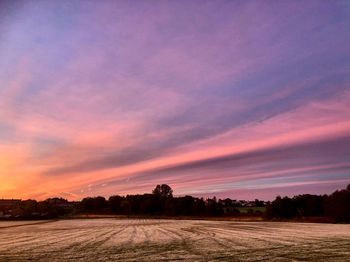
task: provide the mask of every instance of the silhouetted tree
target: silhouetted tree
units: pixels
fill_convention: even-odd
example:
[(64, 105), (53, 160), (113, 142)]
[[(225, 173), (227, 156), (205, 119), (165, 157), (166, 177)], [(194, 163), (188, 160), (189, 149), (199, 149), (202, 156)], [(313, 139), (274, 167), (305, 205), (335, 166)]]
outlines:
[(254, 205), (257, 207), (263, 207), (265, 205), (264, 201), (263, 201), (256, 199), (254, 201)]
[(288, 197), (281, 198), (279, 195), (267, 208), (266, 215), (270, 218), (274, 218), (272, 217), (279, 218), (284, 218), (288, 219), (294, 217), (297, 213), (296, 208), (294, 204), (292, 199)]
[(348, 185), (346, 189), (338, 191), (338, 190), (328, 196), (326, 195), (321, 196), (317, 195), (309, 195), (309, 194), (294, 196), (293, 198), (283, 197), (285, 198), (278, 197), (267, 206), (266, 215), (269, 218), (287, 218), (287, 219), (295, 217), (324, 217), (329, 218), (336, 222), (350, 222), (350, 185)]
[(194, 214), (198, 216), (198, 215), (201, 216), (206, 214), (206, 209), (205, 202), (203, 198), (196, 198), (194, 202), (193, 209)]
[(327, 198), (326, 203), (326, 215), (330, 216), (334, 218), (336, 222), (350, 222), (350, 191), (348, 190), (339, 190), (341, 191), (336, 191)]
[(117, 195), (109, 197), (108, 203), (109, 207), (113, 213), (122, 213), (122, 211), (121, 204), (123, 200), (123, 197)]
[(153, 191), (152, 192), (153, 194), (163, 197), (172, 197), (173, 191), (170, 186), (166, 184), (161, 184), (163, 185), (157, 185)]
[(85, 211), (91, 211), (102, 210), (106, 208), (107, 206), (107, 202), (105, 198), (101, 196), (97, 196), (99, 197), (90, 197), (84, 198), (81, 202), (81, 206), (84, 212)]
[(215, 216), (219, 215), (223, 213), (223, 210), (219, 208), (219, 206), (216, 198), (215, 195), (212, 199), (208, 198), (206, 201), (207, 215), (211, 216)]
[(194, 198), (191, 196), (187, 196), (175, 198), (175, 209), (177, 214), (179, 215), (183, 215), (188, 216), (193, 214), (194, 208)]

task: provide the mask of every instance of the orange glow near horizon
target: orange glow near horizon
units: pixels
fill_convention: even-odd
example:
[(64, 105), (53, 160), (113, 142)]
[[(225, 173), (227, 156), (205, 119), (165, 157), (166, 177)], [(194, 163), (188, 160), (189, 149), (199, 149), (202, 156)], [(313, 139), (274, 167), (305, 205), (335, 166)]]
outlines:
[[(350, 18), (341, 2), (331, 6), (309, 3), (291, 3), (279, 7), (279, 15), (270, 6), (253, 3), (237, 7), (234, 3), (209, 3), (199, 6), (189, 3), (185, 10), (174, 3), (157, 3), (151, 8), (139, 3), (93, 3), (85, 7), (73, 2), (68, 10), (63, 3), (47, 2), (34, 5), (28, 3), (19, 8), (6, 4), (2, 7), (10, 13), (0, 22), (6, 30), (2, 34), (0, 70), (0, 198), (28, 198), (43, 199), (56, 196), (72, 199), (80, 199), (86, 196), (140, 193), (150, 192), (157, 183), (169, 183), (177, 195), (191, 194), (270, 199), (277, 194), (292, 194), (302, 188), (307, 192), (326, 193), (341, 187), (350, 178), (350, 36), (349, 32)], [(296, 15), (292, 17), (288, 15), (290, 10), (295, 10)], [(75, 12), (68, 11), (73, 5)]]

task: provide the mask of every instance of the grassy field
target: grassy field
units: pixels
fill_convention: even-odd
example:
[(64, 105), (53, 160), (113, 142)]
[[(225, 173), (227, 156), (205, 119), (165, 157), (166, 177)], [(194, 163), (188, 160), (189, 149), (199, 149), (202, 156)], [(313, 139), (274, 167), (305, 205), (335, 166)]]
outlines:
[(266, 207), (237, 207), (236, 209), (240, 211), (240, 213), (245, 214), (249, 213), (253, 213), (257, 212), (257, 211), (262, 213), (266, 211)]
[(350, 261), (350, 225), (261, 222), (206, 221), (184, 220), (99, 219), (77, 219), (70, 220), (27, 222), (0, 222), (0, 261), (111, 261), (254, 261)]

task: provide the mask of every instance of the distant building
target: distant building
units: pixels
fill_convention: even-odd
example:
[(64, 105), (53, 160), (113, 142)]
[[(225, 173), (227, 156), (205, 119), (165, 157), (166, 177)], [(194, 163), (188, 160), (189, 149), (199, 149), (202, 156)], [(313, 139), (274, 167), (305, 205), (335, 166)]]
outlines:
[(8, 218), (12, 217), (12, 211), (17, 208), (18, 208), (19, 204), (20, 206), (21, 200), (15, 199), (0, 199), (0, 217), (1, 219)]
[(6, 209), (14, 207), (21, 203), (21, 200), (19, 199), (0, 199), (0, 209)]

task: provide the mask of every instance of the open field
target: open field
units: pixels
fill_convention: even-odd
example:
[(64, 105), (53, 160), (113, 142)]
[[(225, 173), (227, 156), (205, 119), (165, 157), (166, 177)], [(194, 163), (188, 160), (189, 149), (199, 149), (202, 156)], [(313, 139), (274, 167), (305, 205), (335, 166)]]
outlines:
[(97, 219), (77, 219), (73, 220), (48, 221), (29, 222), (0, 222), (0, 261), (22, 261), (26, 260), (41, 261), (152, 261), (177, 261), (181, 260), (190, 261), (350, 261), (350, 225), (261, 222), (205, 221), (185, 220), (98, 219)]

